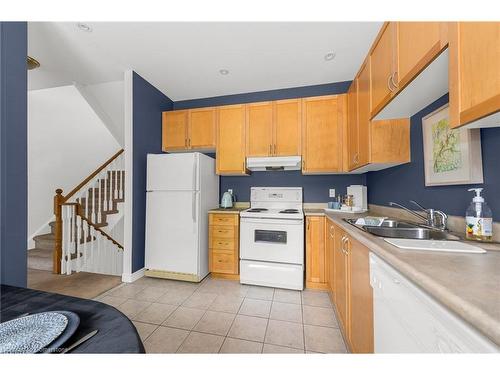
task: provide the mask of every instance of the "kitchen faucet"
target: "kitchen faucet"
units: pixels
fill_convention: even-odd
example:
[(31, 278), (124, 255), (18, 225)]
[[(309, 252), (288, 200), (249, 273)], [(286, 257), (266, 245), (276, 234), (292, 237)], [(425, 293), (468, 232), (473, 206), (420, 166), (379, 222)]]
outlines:
[(408, 208), (398, 203), (393, 202), (389, 202), (389, 206), (396, 206), (402, 209), (424, 221), (426, 226), (432, 229), (435, 229), (443, 231), (447, 229), (447, 223), (448, 215), (442, 211), (424, 207), (420, 204), (414, 200), (410, 200), (410, 202), (417, 206), (427, 214), (425, 216), (414, 210)]

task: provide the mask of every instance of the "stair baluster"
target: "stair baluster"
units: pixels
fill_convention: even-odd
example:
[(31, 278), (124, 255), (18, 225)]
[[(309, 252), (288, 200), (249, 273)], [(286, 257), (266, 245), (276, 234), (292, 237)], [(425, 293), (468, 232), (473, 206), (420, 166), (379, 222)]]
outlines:
[(54, 239), (53, 272), (70, 274), (74, 271), (81, 271), (100, 272), (110, 274), (121, 274), (122, 270), (123, 246), (100, 228), (107, 223), (107, 215), (112, 214), (115, 209), (117, 201), (123, 199), (123, 191), (124, 171), (122, 170), (123, 150), (120, 150), (111, 158), (65, 196), (62, 195), (62, 190), (57, 188), (54, 200), (54, 212), (56, 219), (54, 225)]

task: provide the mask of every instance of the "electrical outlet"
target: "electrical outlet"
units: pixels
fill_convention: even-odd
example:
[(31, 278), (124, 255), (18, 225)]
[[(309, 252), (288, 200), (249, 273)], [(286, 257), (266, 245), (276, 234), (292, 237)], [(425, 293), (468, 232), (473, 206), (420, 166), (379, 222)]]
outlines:
[(336, 194), (335, 196), (335, 189), (329, 189), (329, 197), (331, 198), (335, 198)]

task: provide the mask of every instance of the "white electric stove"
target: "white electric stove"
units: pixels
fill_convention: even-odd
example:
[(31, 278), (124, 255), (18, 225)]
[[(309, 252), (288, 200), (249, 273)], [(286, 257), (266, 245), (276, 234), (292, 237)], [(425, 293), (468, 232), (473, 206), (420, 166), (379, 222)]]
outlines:
[(303, 290), (304, 270), (304, 217), (302, 207), (302, 187), (251, 187), (250, 208), (240, 213), (240, 283), (299, 290)]

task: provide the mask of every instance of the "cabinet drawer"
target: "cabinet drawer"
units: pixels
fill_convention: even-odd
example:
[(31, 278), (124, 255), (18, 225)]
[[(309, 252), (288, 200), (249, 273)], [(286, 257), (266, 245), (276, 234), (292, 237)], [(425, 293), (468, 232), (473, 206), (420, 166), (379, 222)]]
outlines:
[(216, 250), (212, 250), (211, 261), (211, 272), (220, 273), (237, 273), (237, 270), (235, 268), (236, 264), (234, 255), (215, 251)]
[(226, 250), (234, 250), (235, 248), (235, 244), (234, 239), (228, 239), (212, 238), (211, 241), (211, 248), (213, 249)]
[(234, 230), (234, 226), (211, 226), (210, 229), (213, 238), (216, 239), (233, 239), (235, 231)]
[(210, 214), (209, 217), (209, 225), (236, 225), (238, 224), (238, 220), (239, 218), (237, 214)]

